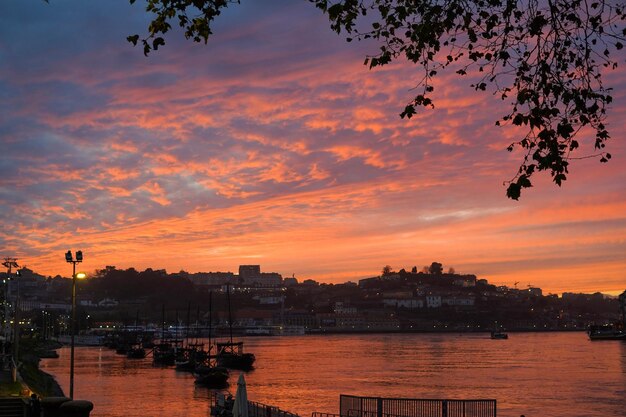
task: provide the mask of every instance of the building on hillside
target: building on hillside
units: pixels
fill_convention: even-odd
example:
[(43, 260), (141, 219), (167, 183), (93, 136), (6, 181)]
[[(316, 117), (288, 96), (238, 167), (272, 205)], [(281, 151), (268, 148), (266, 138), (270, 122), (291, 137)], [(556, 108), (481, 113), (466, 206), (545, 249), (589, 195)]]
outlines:
[(441, 301), (443, 306), (444, 305), (455, 307), (469, 307), (474, 306), (475, 302), (475, 298), (471, 296), (452, 295), (450, 296), (443, 297)]
[(41, 302), (37, 308), (37, 309), (46, 310), (59, 310), (69, 312), (71, 309), (71, 304), (69, 303), (53, 303)]
[(260, 265), (239, 265), (239, 277), (244, 283), (247, 281), (253, 280), (259, 277), (261, 273)]
[(426, 298), (426, 307), (429, 308), (440, 308), (442, 305), (442, 297), (439, 295), (427, 295)]
[(32, 270), (26, 267), (22, 267), (24, 268), (19, 269), (19, 275), (18, 279), (20, 280), (20, 286), (28, 288), (29, 287), (35, 287), (46, 282), (46, 277), (40, 274), (36, 273)]
[(400, 308), (411, 309), (420, 309), (424, 308), (424, 303), (425, 299), (422, 297), (418, 298), (387, 298), (383, 299), (383, 304), (384, 306)]
[(389, 274), (383, 275), (381, 278), (382, 281), (399, 281), (403, 278), (397, 273), (391, 273)]
[(338, 329), (347, 330), (356, 330), (364, 328), (366, 325), (366, 320), (362, 315), (358, 314), (344, 314), (340, 315), (335, 315), (336, 325), (335, 327)]
[(252, 297), (252, 299), (257, 301), (261, 305), (279, 305), (283, 303), (284, 301), (284, 296), (282, 295), (272, 295), (266, 294), (268, 295), (256, 295)]
[(278, 273), (273, 272), (267, 273), (262, 273), (259, 265), (239, 265), (239, 284), (249, 287), (272, 288), (282, 286), (282, 276)]
[(99, 307), (104, 308), (109, 308), (116, 307), (120, 304), (119, 303), (117, 300), (109, 298), (104, 298), (97, 303)]
[(237, 282), (235, 274), (231, 272), (198, 272), (200, 273), (190, 274), (189, 278), (193, 284), (199, 287), (217, 287), (228, 284), (234, 284)]
[(413, 297), (413, 290), (403, 290), (399, 289), (397, 290), (383, 291), (382, 295), (384, 299), (389, 299), (393, 298), (400, 299), (408, 299)]
[(233, 317), (233, 325), (239, 326), (273, 325), (273, 312), (270, 310), (259, 309), (249, 308), (243, 308), (237, 310), (232, 313)]
[(282, 323), (285, 325), (302, 326), (308, 329), (315, 328), (319, 326), (315, 314), (312, 313), (305, 310), (286, 310), (282, 315)]
[(357, 308), (349, 305), (343, 302), (335, 302), (334, 309), (333, 308), (334, 313), (339, 315), (352, 314), (356, 314), (357, 312)]
[(474, 275), (462, 275), (455, 277), (452, 282), (453, 285), (462, 287), (466, 288), (475, 287), (476, 285), (476, 276)]
[(297, 278), (293, 277), (288, 277), (283, 279), (283, 285), (286, 287), (290, 287), (298, 285), (298, 281)]
[(20, 302), (20, 310), (23, 311), (29, 311), (40, 310), (41, 308), (41, 302), (37, 300), (27, 300), (21, 299)]
[(400, 328), (400, 322), (397, 318), (393, 317), (375, 316), (368, 316), (366, 323), (366, 329), (362, 330), (375, 331), (398, 331)]
[(358, 282), (358, 286), (361, 288), (370, 288), (370, 287), (380, 283), (381, 281), (380, 277), (374, 277), (370, 278), (360, 279)]
[(526, 292), (530, 295), (536, 297), (540, 297), (542, 296), (542, 292), (541, 288), (533, 287), (529, 287), (524, 291)]

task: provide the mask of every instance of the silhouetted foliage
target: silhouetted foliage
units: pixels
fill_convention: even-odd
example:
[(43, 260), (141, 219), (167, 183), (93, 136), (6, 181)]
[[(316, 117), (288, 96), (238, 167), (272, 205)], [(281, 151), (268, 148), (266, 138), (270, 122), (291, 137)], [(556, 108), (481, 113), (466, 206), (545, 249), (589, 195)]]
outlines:
[[(605, 163), (612, 157), (604, 149), (609, 136), (605, 123), (606, 109), (612, 100), (609, 89), (602, 84), (602, 71), (618, 67), (613, 53), (622, 49), (625, 41), (626, 4), (621, 1), (599, 0), (488, 0), (452, 0), (444, 2), (435, 0), (308, 0), (329, 17), (333, 31), (348, 34), (347, 40), (373, 40), (379, 42), (379, 53), (365, 58), (365, 64), (372, 68), (386, 65), (397, 59), (404, 59), (421, 67), (423, 74), (417, 81), (418, 93), (402, 112), (401, 117), (411, 118), (419, 107), (435, 107), (430, 95), (434, 90), (434, 78), (444, 70), (454, 70), (459, 76), (472, 75), (471, 87), (477, 91), (491, 91), (511, 107), (496, 123), (523, 127), (526, 132), (522, 139), (508, 145), (509, 152), (518, 147), (524, 151), (523, 159), (515, 176), (508, 182), (507, 197), (518, 200), (521, 190), (532, 186), (530, 179), (535, 172), (547, 171), (558, 186), (565, 180), (572, 154), (579, 147), (578, 134), (594, 131), (595, 156)], [(211, 24), (223, 9), (240, 0), (148, 0), (146, 10), (155, 15), (148, 28), (148, 36), (141, 41), (145, 55), (165, 44), (164, 36), (172, 27), (172, 21), (183, 29), (186, 38), (206, 43), (212, 33)], [(126, 38), (135, 45), (141, 40), (138, 34)]]
[(175, 301), (174, 294), (178, 300), (189, 301), (194, 295), (195, 288), (190, 280), (176, 275), (167, 275), (165, 271), (148, 269), (140, 273), (133, 268), (122, 270), (109, 267), (98, 271), (95, 278), (87, 280), (85, 288), (119, 300), (124, 300), (147, 297), (153, 300), (166, 301)]
[(429, 268), (429, 273), (433, 275), (441, 275), (443, 272), (443, 267), (441, 263), (436, 262), (432, 262), (430, 267)]

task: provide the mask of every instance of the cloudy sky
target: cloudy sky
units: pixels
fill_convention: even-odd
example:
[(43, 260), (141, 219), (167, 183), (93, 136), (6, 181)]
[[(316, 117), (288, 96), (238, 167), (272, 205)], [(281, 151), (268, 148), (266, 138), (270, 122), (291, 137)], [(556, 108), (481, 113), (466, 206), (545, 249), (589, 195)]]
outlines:
[[(83, 249), (86, 272), (106, 266), (166, 269), (170, 271), (236, 271), (240, 264), (261, 264), (263, 270), (328, 282), (341, 282), (377, 275), (386, 263), (397, 269), (421, 267), (435, 261), (495, 283), (541, 286), (547, 292), (579, 291), (617, 293), (626, 289), (626, 73), (612, 73), (606, 80), (616, 88), (609, 126), (613, 136), (608, 145), (613, 158), (607, 165), (590, 158), (574, 162), (567, 182), (560, 189), (543, 176), (517, 202), (506, 199), (504, 182), (514, 176), (522, 154), (505, 150), (520, 132), (493, 124), (508, 108), (488, 93), (475, 93), (464, 80), (445, 74), (436, 83), (435, 110), (424, 110), (408, 122), (397, 115), (411, 98), (420, 71), (414, 67), (399, 64), (371, 71), (362, 64), (366, 54), (376, 52), (373, 45), (349, 43), (329, 29), (327, 19), (305, 0), (244, 1), (220, 16), (208, 45), (189, 43), (176, 31), (169, 36), (167, 45), (147, 58), (124, 39), (132, 33), (144, 34), (149, 19), (140, 1), (132, 7), (127, 1), (5, 0), (0, 2), (0, 255), (18, 257), (20, 263), (46, 275), (70, 275), (71, 267), (64, 262), (64, 251)], [(592, 145), (584, 139), (578, 157), (593, 153)]]

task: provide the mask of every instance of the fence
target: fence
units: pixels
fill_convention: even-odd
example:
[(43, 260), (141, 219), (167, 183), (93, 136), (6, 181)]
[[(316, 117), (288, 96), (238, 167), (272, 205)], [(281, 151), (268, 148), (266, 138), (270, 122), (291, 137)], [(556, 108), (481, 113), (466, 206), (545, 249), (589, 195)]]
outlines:
[(271, 406), (256, 402), (248, 401), (248, 411), (249, 417), (300, 417), (296, 414), (292, 413), (282, 410), (277, 407)]
[(388, 398), (368, 397), (361, 397), (346, 395), (340, 395), (340, 415), (344, 417), (496, 417), (496, 400), (489, 399), (467, 400), (421, 399)]
[[(296, 414), (282, 410), (277, 407), (251, 401), (248, 401), (248, 417), (300, 417)], [(227, 417), (232, 417), (232, 410), (234, 399), (231, 397), (227, 398), (223, 393), (211, 393), (210, 398), (212, 416)]]

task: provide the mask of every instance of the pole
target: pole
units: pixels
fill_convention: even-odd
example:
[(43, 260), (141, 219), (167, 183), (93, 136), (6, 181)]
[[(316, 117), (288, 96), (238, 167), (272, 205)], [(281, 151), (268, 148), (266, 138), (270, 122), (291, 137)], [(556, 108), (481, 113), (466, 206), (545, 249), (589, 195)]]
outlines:
[(228, 306), (229, 324), (230, 342), (231, 348), (232, 350), (233, 341), (232, 320), (231, 308), (230, 297), (230, 287), (228, 283), (227, 286), (227, 300)]
[(3, 298), (3, 303), (4, 311), (2, 323), (2, 335), (5, 338), (2, 344), (2, 355), (3, 359), (5, 358), (7, 341), (8, 341), (7, 320), (9, 315), (8, 310), (8, 283), (6, 278), (3, 282), (3, 291), (4, 289)]
[(19, 319), (20, 321), (20, 281), (17, 274), (15, 278), (16, 282), (17, 288), (15, 304), (14, 325), (14, 333), (13, 356), (13, 364), (14, 368), (12, 374), (13, 383), (17, 381), (17, 368), (19, 360), (19, 350), (20, 328)]
[[(209, 291), (209, 315), (208, 336), (208, 342), (209, 362), (209, 366), (211, 362), (211, 351), (212, 345), (211, 347), (212, 327), (212, 291)], [(216, 355), (218, 353), (216, 348)]]
[(75, 328), (75, 318), (76, 286), (76, 263), (72, 261), (73, 267), (72, 281), (71, 316), (71, 342), (70, 365), (70, 389), (69, 396), (73, 401), (74, 387), (74, 354), (75, 342), (74, 338)]
[(162, 305), (162, 311), (161, 330), (161, 334), (160, 343), (163, 343), (163, 341), (165, 338), (165, 307), (163, 303)]

